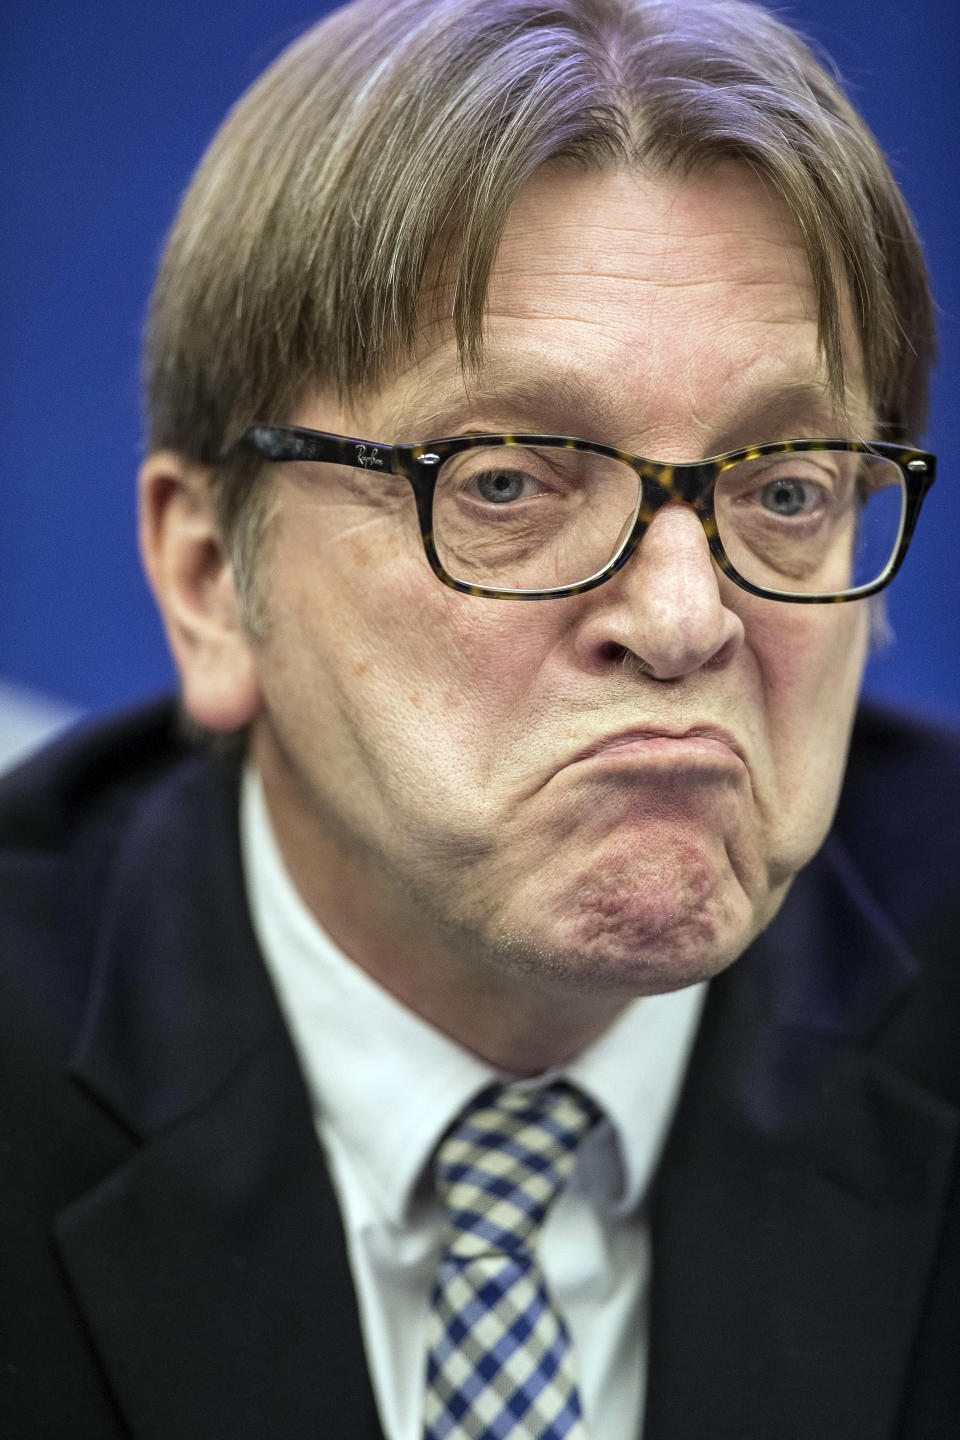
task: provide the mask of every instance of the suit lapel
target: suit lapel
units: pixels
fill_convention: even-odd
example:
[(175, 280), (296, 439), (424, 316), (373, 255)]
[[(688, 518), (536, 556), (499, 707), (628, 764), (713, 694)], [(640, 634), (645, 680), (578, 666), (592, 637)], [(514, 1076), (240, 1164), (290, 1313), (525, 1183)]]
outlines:
[(780, 1440), (888, 1440), (901, 1405), (908, 1363), (937, 1247), (958, 1122), (953, 1109), (878, 1060), (869, 1040), (913, 980), (914, 964), (861, 887), (843, 852), (834, 845), (801, 874), (778, 920), (712, 988), (689, 1077), (651, 1202), (654, 1248), (649, 1396), (644, 1440), (731, 1440), (774, 1435)]
[(77, 1079), (118, 1117), (140, 1143), (130, 1161), (59, 1215), (55, 1242), (122, 1412), (136, 1440), (254, 1434), (372, 1440), (379, 1435), (339, 1212), (320, 1151), (302, 1080), (250, 927), (242, 886), (237, 827), (236, 775), (232, 767), (205, 757), (183, 768), (142, 806), (121, 847), (88, 1017), (73, 1067)]

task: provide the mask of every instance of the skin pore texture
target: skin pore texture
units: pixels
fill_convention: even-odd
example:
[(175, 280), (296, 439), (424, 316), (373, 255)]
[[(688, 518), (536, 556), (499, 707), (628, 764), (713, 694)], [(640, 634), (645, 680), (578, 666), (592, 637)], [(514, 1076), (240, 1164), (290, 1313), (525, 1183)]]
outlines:
[[(207, 534), (203, 575), (189, 567), (188, 527), (198, 548), (206, 510), (174, 457), (154, 456), (145, 466), (145, 552), (180, 664), (187, 707), (203, 725), (252, 722), (252, 744), (279, 842), (302, 898), (349, 957), (424, 1018), (504, 1070), (529, 1074), (570, 1057), (604, 1029), (630, 998), (707, 979), (735, 960), (775, 913), (795, 873), (821, 845), (835, 806), (867, 646), (867, 605), (789, 605), (749, 596), (716, 571), (695, 512), (677, 503), (660, 512), (625, 570), (586, 595), (527, 604), (476, 598), (446, 590), (427, 569), (407, 481), (334, 466), (276, 466), (274, 511), (261, 562), (270, 623), (259, 640), (241, 632), (228, 564)], [(513, 208), (493, 275), (483, 367), (464, 379), (443, 309), (405, 372), (350, 410), (315, 395), (291, 420), (380, 443), (423, 441), (466, 431), (550, 431), (599, 440), (656, 460), (694, 460), (753, 443), (807, 435), (868, 434), (855, 345), (847, 344), (850, 419), (834, 414), (817, 348), (814, 296), (804, 254), (790, 222), (756, 177), (732, 163), (688, 179), (557, 169), (536, 176)]]

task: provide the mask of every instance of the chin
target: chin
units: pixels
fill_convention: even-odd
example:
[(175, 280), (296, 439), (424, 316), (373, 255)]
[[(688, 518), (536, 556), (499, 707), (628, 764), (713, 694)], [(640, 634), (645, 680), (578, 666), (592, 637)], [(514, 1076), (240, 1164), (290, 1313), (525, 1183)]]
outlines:
[(549, 989), (590, 995), (627, 998), (670, 991), (713, 978), (738, 958), (760, 931), (763, 923), (748, 906), (719, 904), (683, 911), (663, 905), (662, 899), (646, 904), (638, 897), (617, 912), (587, 906), (575, 916), (549, 926), (542, 915), (522, 929), (501, 930), (489, 947), (487, 959)]
[(502, 928), (493, 948), (512, 954), (513, 966), (531, 978), (538, 972), (547, 983), (583, 992), (628, 996), (666, 992), (711, 978), (737, 959), (774, 914), (780, 902), (765, 890), (760, 897), (748, 894), (728, 865), (716, 865), (692, 845), (681, 858), (674, 847), (669, 863), (631, 860), (630, 866), (605, 865), (580, 876), (577, 883), (549, 895), (541, 894), (527, 916)]
[(720, 943), (717, 937), (704, 937), (700, 926), (694, 932), (660, 936), (640, 948), (610, 934), (581, 946), (561, 942), (555, 937), (516, 936), (503, 933), (486, 950), (484, 961), (502, 973), (508, 971), (534, 989), (561, 995), (624, 1000), (678, 990), (713, 978), (736, 960), (753, 937)]
[(585, 986), (632, 995), (663, 993), (713, 978), (739, 957), (754, 937), (757, 927), (749, 923), (730, 923), (729, 917), (700, 912), (694, 915), (678, 916), (658, 928), (652, 928), (646, 917), (631, 916), (624, 925), (588, 926), (569, 951)]

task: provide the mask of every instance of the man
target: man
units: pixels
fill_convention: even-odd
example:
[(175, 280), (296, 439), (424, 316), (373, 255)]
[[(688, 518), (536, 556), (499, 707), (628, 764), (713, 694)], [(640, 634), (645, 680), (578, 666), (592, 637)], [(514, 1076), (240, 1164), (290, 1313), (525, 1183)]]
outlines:
[(885, 717), (861, 717), (835, 821), (876, 597), (901, 561), (935, 462), (918, 448), (932, 345), (930, 297), (909, 216), (864, 125), (799, 40), (762, 10), (737, 1), (359, 2), (294, 44), (233, 111), (200, 168), (167, 245), (146, 342), (150, 441), (141, 479), (143, 557), (178, 662), (189, 742), (166, 706), (81, 737), (12, 777), (4, 801), (5, 1118), (4, 1413), (9, 1433), (50, 1437), (353, 1436), (420, 1437), (934, 1437), (957, 1422), (957, 994), (953, 948), (957, 762), (950, 740)]

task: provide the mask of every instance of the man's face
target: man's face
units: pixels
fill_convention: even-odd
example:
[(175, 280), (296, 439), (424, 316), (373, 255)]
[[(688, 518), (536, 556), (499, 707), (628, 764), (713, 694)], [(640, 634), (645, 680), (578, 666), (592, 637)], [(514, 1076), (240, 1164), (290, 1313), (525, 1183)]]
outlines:
[[(428, 570), (406, 481), (339, 467), (286, 465), (274, 475), (277, 505), (263, 559), (271, 626), (253, 651), (263, 703), (254, 738), (279, 836), (303, 893), (341, 945), (382, 977), (430, 953), (539, 989), (618, 996), (669, 989), (713, 974), (737, 956), (776, 910), (794, 874), (820, 846), (834, 808), (865, 652), (868, 618), (864, 605), (786, 605), (745, 595), (716, 570), (695, 512), (677, 503), (660, 512), (626, 569), (582, 597), (526, 603), (471, 598), (445, 589)], [(796, 234), (756, 179), (732, 165), (686, 180), (561, 170), (535, 178), (512, 210), (491, 283), (484, 368), (464, 383), (450, 325), (432, 327), (413, 366), (349, 412), (319, 396), (295, 417), (298, 423), (383, 443), (423, 441), (465, 432), (554, 432), (598, 440), (656, 460), (692, 461), (751, 443), (845, 431), (826, 399), (809, 271)]]

